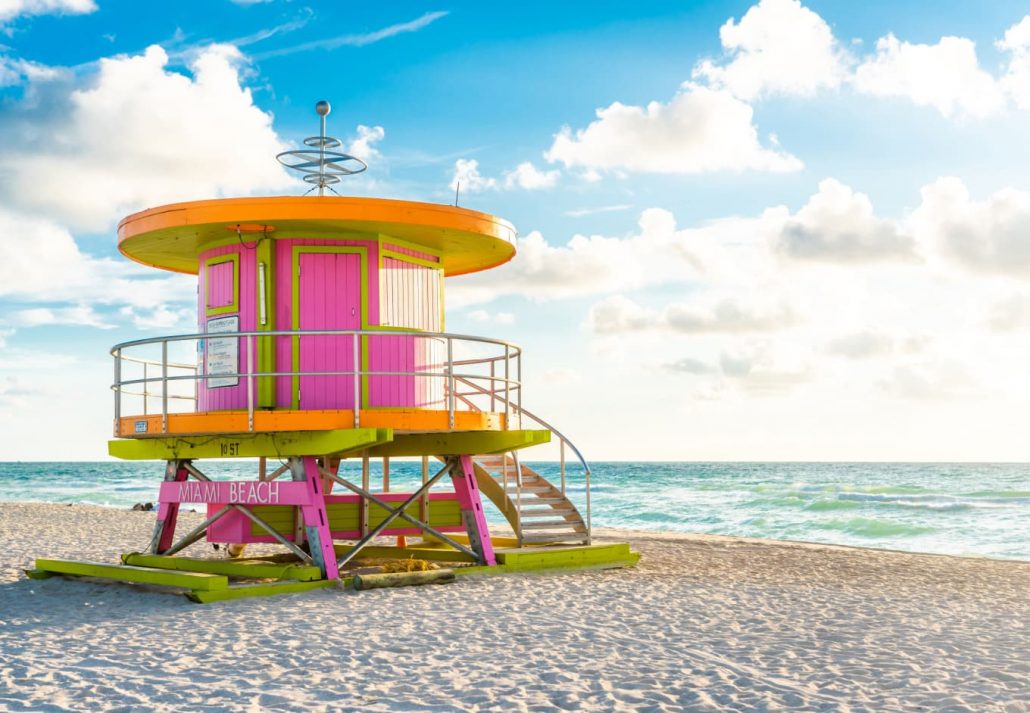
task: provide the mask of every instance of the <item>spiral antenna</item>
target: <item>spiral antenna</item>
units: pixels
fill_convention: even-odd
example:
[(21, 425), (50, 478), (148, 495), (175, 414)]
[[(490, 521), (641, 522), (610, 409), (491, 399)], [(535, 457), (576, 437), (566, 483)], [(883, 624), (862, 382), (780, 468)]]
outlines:
[(341, 142), (336, 138), (326, 135), (326, 116), (332, 111), (328, 101), (322, 100), (316, 103), (315, 109), (320, 117), (320, 135), (304, 138), (303, 143), (310, 148), (283, 152), (276, 156), (277, 160), (287, 168), (303, 174), (303, 181), (314, 185), (307, 193), (317, 189), (319, 197), (325, 195), (326, 188), (336, 193), (332, 186), (340, 181), (340, 177), (359, 173), (367, 170), (367, 165), (363, 160), (348, 154), (332, 150), (341, 146)]

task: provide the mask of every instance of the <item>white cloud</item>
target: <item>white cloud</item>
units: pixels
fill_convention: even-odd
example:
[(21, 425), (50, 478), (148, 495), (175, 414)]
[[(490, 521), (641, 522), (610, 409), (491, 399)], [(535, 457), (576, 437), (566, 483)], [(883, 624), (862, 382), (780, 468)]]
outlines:
[(480, 175), (478, 161), (473, 159), (458, 159), (455, 164), (453, 177), (449, 185), (452, 191), (457, 189), (469, 193), (473, 193), (496, 189), (498, 185), (496, 179)]
[(56, 14), (61, 15), (88, 14), (97, 10), (97, 6), (94, 0), (0, 0), (0, 23), (5, 22), (20, 16), (32, 16)]
[(656, 330), (684, 334), (735, 334), (784, 330), (795, 325), (799, 319), (794, 309), (781, 302), (769, 302), (754, 297), (746, 298), (741, 295), (719, 296), (706, 295), (691, 303), (670, 303), (660, 311), (643, 307), (622, 295), (614, 295), (592, 306), (587, 316), (587, 328), (594, 333), (608, 335), (647, 330)]
[(970, 270), (1022, 278), (1030, 276), (1030, 193), (1009, 188), (997, 192), (983, 202), (972, 201), (963, 181), (953, 177), (943, 177), (921, 189), (922, 203), (913, 214), (912, 223), (919, 239), (945, 257)]
[(868, 197), (831, 178), (820, 182), (818, 190), (799, 211), (785, 222), (775, 241), (776, 248), (782, 255), (796, 259), (838, 262), (867, 262), (898, 259), (909, 260), (914, 259), (914, 240), (895, 222), (877, 218)]
[(158, 276), (155, 272), (124, 260), (96, 258), (81, 252), (71, 234), (56, 224), (26, 215), (0, 209), (0, 297), (7, 296), (29, 301), (118, 304), (155, 305), (165, 301), (183, 301), (195, 299), (195, 278), (179, 275)]
[(819, 15), (804, 6), (797, 0), (762, 0), (747, 11), (738, 24), (731, 18), (720, 28), (720, 40), (729, 60), (725, 65), (706, 59), (695, 68), (693, 77), (706, 79), (714, 87), (725, 88), (741, 99), (750, 100), (773, 94), (812, 95), (820, 89), (838, 87), (847, 74), (848, 56), (838, 45), (829, 26)]
[(1017, 292), (995, 302), (989, 306), (986, 324), (991, 331), (999, 333), (1011, 332), (1030, 329), (1030, 293), (1024, 292)]
[(967, 365), (952, 359), (938, 359), (897, 366), (880, 382), (879, 386), (890, 395), (904, 399), (938, 401), (954, 400), (986, 395), (985, 387), (973, 374)]
[(385, 137), (385, 129), (381, 126), (372, 126), (358, 125), (357, 130), (357, 137), (348, 144), (346, 152), (366, 162), (381, 155), (374, 145), (380, 141)]
[(556, 183), (560, 174), (558, 170), (543, 171), (537, 168), (530, 162), (522, 162), (515, 169), (506, 173), (504, 182), (505, 188), (520, 188), (530, 190), (540, 189), (553, 187)]
[(515, 323), (515, 315), (510, 312), (496, 312), (492, 313), (482, 309), (478, 309), (468, 313), (467, 318), (473, 322), (486, 323), (490, 323), (498, 325), (510, 325)]
[(230, 46), (211, 46), (199, 52), (190, 64), (191, 77), (167, 70), (168, 54), (154, 45), (143, 54), (101, 59), (98, 72), (77, 87), (54, 81), (44, 86), (48, 104), (37, 102), (18, 111), (0, 127), (10, 147), (0, 157), (0, 185), (7, 201), (25, 210), (51, 215), (73, 229), (101, 231), (132, 210), (172, 201), (283, 190), (292, 183), (273, 158), (283, 145), (271, 126), (271, 117), (254, 105), (250, 92), (240, 84), (241, 53)]
[(10, 319), (15, 324), (28, 327), (56, 325), (85, 326), (107, 329), (114, 328), (114, 325), (106, 321), (89, 305), (79, 305), (70, 307), (40, 307), (17, 310), (10, 313)]
[(547, 161), (599, 171), (625, 171), (643, 173), (690, 174), (717, 171), (737, 171), (752, 170), (781, 172), (801, 170), (802, 162), (790, 154), (761, 146), (753, 120), (753, 108), (726, 91), (699, 86), (688, 82), (669, 103), (651, 102), (645, 107), (615, 103), (596, 111), (597, 119), (585, 128), (574, 131), (567, 126), (560, 131), (546, 155)]
[(164, 304), (148, 307), (143, 307), (127, 305), (119, 310), (120, 315), (131, 319), (134, 328), (142, 330), (160, 330), (166, 333), (177, 329), (190, 333), (195, 332), (197, 327), (196, 308), (177, 308)]
[(974, 41), (960, 37), (944, 37), (935, 45), (908, 43), (890, 34), (878, 40), (876, 54), (865, 59), (855, 72), (853, 81), (857, 91), (878, 96), (894, 96), (907, 98), (917, 105), (935, 107), (944, 117), (967, 116), (981, 118), (997, 113), (1004, 108), (1004, 96), (993, 77), (979, 66)]
[(611, 205), (576, 209), (565, 211), (565, 215), (571, 217), (580, 217), (604, 213), (625, 211), (633, 207), (629, 204), (615, 204)]
[(997, 49), (1011, 53), (1006, 72), (1000, 80), (1001, 86), (1012, 98), (1018, 107), (1022, 109), (1030, 109), (1030, 14), (1004, 32), (1004, 37), (996, 43)]

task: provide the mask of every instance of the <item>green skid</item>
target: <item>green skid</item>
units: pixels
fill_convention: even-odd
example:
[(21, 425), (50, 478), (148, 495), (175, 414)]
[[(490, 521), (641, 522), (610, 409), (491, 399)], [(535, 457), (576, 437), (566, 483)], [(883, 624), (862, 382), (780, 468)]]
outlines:
[(285, 564), (253, 559), (214, 559), (194, 558), (135, 553), (122, 554), (122, 562), (127, 565), (131, 565), (168, 570), (199, 572), (246, 578), (309, 581), (321, 579), (321, 572), (317, 567), (297, 564)]
[(334, 580), (322, 580), (299, 582), (282, 582), (242, 585), (219, 591), (193, 591), (185, 594), (186, 598), (193, 602), (202, 604), (244, 598), (269, 596), (298, 593), (333, 586), (350, 586), (350, 577), (340, 581)]

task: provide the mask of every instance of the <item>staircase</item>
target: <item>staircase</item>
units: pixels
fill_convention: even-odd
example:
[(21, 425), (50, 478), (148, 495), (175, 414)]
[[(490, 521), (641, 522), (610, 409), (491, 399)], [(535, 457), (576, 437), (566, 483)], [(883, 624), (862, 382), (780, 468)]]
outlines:
[(501, 510), (518, 537), (520, 546), (546, 543), (589, 544), (590, 538), (587, 524), (573, 503), (563, 495), (561, 490), (527, 465), (522, 465), (510, 454), (482, 455), (474, 457), (477, 479), (480, 489)]
[[(454, 383), (470, 390), (454, 394), (472, 411), (483, 411), (472, 399), (478, 396), (488, 396), (493, 409), (498, 401), (518, 419), (520, 427), (526, 419), (549, 431), (560, 446), (562, 480), (561, 487), (556, 486), (530, 467), (521, 464), (514, 453), (473, 456), (478, 487), (500, 510), (517, 535), (520, 546), (535, 544), (591, 544), (590, 499), (590, 468), (580, 452), (561, 432), (522, 406), (520, 397), (513, 402), (508, 392), (486, 390), (470, 378), (454, 375)], [(565, 466), (566, 449), (570, 449), (582, 467), (586, 491), (586, 506), (587, 516), (585, 520), (576, 507), (564, 494)], [(493, 385), (494, 373), (491, 367), (490, 381)]]

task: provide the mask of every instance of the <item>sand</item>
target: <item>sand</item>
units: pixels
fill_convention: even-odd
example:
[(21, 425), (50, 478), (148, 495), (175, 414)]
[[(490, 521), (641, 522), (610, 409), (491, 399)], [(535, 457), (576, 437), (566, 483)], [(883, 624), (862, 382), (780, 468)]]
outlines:
[(183, 598), (130, 586), (66, 580), (27, 581), (20, 572), (37, 556), (115, 560), (116, 553), (138, 549), (148, 540), (154, 514), (86, 507), (2, 503), (0, 512), (0, 710), (357, 710), (376, 711), (489, 710), (912, 710), (1027, 711), (1030, 707), (1030, 564), (706, 536), (602, 531), (598, 539), (629, 539), (644, 557), (635, 569), (564, 574), (466, 578), (452, 585), (360, 592), (322, 590), (294, 596), (194, 605)]

